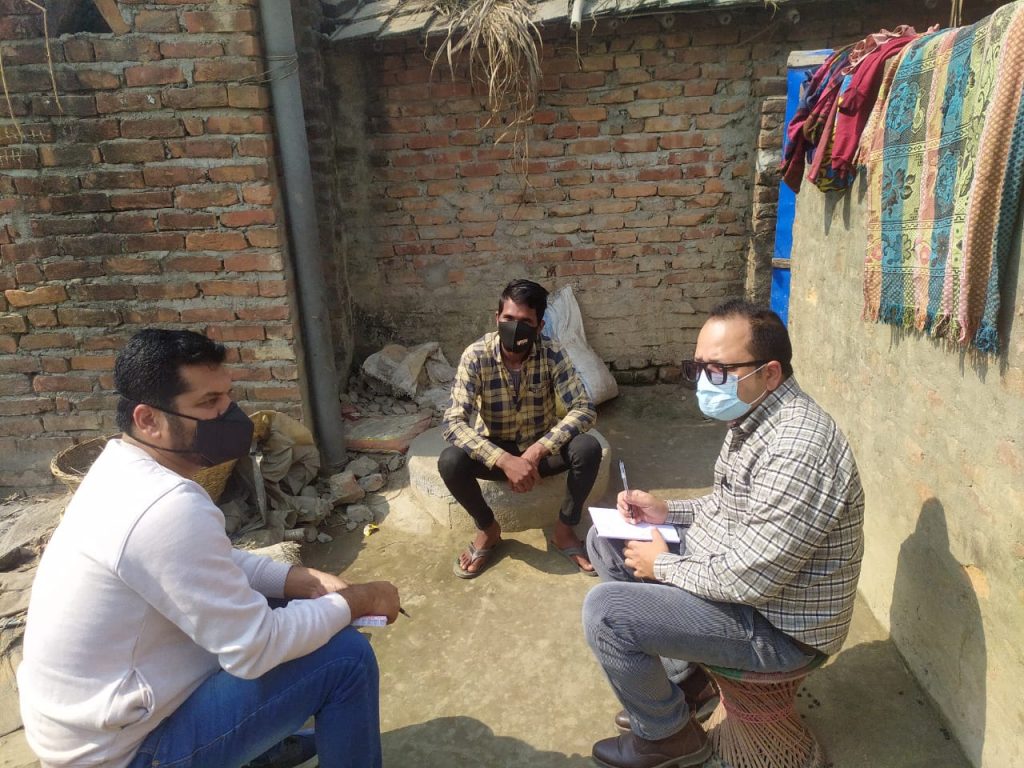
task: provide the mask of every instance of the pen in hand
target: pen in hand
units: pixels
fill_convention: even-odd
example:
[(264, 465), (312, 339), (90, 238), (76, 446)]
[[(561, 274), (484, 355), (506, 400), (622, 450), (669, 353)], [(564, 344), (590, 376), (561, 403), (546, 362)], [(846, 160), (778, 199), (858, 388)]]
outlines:
[[(620, 474), (622, 482), (623, 490), (628, 493), (629, 489), (624, 462), (621, 459), (619, 463)], [(636, 517), (633, 505), (627, 502), (628, 519), (632, 523), (636, 523)]]

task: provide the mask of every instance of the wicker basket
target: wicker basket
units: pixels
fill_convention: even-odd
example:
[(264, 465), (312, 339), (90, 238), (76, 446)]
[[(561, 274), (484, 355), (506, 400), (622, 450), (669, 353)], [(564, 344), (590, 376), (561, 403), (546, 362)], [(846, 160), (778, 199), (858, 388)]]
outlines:
[[(87, 472), (104, 448), (108, 440), (121, 436), (118, 434), (109, 436), (93, 438), (61, 451), (50, 462), (51, 473), (67, 487), (72, 493), (77, 490)], [(218, 501), (235, 466), (236, 459), (201, 470), (192, 478), (206, 490), (214, 502)]]

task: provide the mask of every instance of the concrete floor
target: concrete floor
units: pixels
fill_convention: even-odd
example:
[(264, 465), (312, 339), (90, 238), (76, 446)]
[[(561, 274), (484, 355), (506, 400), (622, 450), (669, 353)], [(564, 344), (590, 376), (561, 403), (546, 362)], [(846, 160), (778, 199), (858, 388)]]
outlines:
[[(382, 725), (385, 765), (389, 768), (526, 768), (571, 768), (589, 766), (592, 742), (615, 734), (611, 719), (619, 707), (582, 637), (579, 618), (583, 597), (596, 581), (577, 572), (548, 545), (545, 530), (508, 533), (499, 557), (477, 580), (465, 581), (452, 576), (451, 565), (468, 534), (438, 527), (419, 509), (400, 476), (394, 476), (377, 508), (380, 531), (368, 538), (336, 528), (334, 542), (306, 548), (306, 564), (341, 571), (352, 581), (385, 578), (397, 583), (410, 616), (389, 627), (370, 630), (382, 670)], [(797, 703), (836, 768), (969, 768), (969, 764), (865, 605), (858, 603), (846, 648), (810, 677)], [(669, 496), (697, 495), (711, 483), (711, 468), (724, 434), (723, 426), (706, 422), (694, 408), (692, 391), (664, 385), (625, 389), (619, 398), (600, 407), (598, 425), (611, 444), (614, 458), (626, 461), (632, 485)], [(599, 503), (613, 505), (617, 481)]]
[[(307, 565), (342, 572), (353, 582), (384, 578), (397, 583), (410, 616), (389, 627), (369, 630), (382, 670), (382, 735), (386, 768), (580, 768), (593, 765), (589, 757), (593, 741), (615, 734), (612, 718), (619, 707), (581, 635), (580, 612), (583, 598), (597, 580), (581, 575), (548, 545), (544, 530), (508, 534), (499, 558), (475, 581), (455, 579), (450, 567), (468, 533), (440, 528), (420, 509), (399, 472), (375, 502), (380, 531), (368, 537), (333, 527), (333, 542), (307, 546), (304, 556)], [(850, 636), (843, 651), (808, 679), (797, 703), (836, 768), (971, 768), (883, 631), (862, 603), (858, 603)], [(700, 494), (711, 482), (711, 469), (725, 432), (723, 426), (706, 422), (695, 409), (692, 392), (677, 386), (626, 388), (616, 400), (599, 407), (599, 428), (612, 445), (613, 459), (626, 461), (632, 486), (672, 497)], [(0, 768), (37, 767), (20, 731), (0, 739)], [(614, 481), (601, 505), (612, 505), (619, 485)]]

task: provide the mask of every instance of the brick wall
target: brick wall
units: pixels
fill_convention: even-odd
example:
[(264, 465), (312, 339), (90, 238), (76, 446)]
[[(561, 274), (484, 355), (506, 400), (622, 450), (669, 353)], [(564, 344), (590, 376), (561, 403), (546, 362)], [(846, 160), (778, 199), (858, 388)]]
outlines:
[[(350, 189), (353, 215), (347, 220), (348, 264), (362, 353), (394, 338), (408, 343), (439, 339), (450, 358), (492, 323), (497, 294), (508, 279), (525, 275), (552, 287), (571, 283), (582, 308), (588, 341), (624, 382), (675, 378), (679, 359), (690, 354), (705, 313), (713, 304), (764, 284), (765, 270), (748, 278), (748, 256), (773, 238), (774, 227), (751, 222), (760, 132), (778, 130), (778, 118), (764, 101), (784, 94), (788, 51), (850, 43), (884, 26), (941, 21), (946, 12), (930, 11), (920, 3), (862, 2), (801, 5), (799, 23), (765, 10), (659, 15), (583, 26), (578, 45), (564, 23), (544, 27), (543, 91), (530, 135), (528, 184), (513, 173), (505, 147), (495, 147), (480, 98), (462, 77), (452, 80), (443, 65), (432, 75), (422, 41), (415, 38), (338, 45), (330, 50), (338, 130), (354, 137), (366, 131), (368, 151), (351, 141), (338, 156), (338, 185)], [(757, 198), (771, 219), (771, 192), (765, 179)], [(351, 107), (366, 100), (365, 114)]]
[(112, 366), (116, 351), (132, 333), (144, 326), (182, 327), (205, 332), (228, 345), (237, 397), (247, 408), (272, 407), (295, 411), (300, 396), (275, 180), (268, 91), (263, 83), (257, 14), (251, 3), (121, 2), (133, 32), (125, 35), (78, 34), (50, 41), (63, 116), (54, 101), (38, 17), (10, 15), (26, 5), (16, 0), (0, 0), (0, 40), (12, 102), (23, 137), (11, 119), (0, 120), (0, 449), (0, 486), (34, 486), (50, 482), (47, 462), (56, 452), (78, 440), (117, 431), (113, 421)]

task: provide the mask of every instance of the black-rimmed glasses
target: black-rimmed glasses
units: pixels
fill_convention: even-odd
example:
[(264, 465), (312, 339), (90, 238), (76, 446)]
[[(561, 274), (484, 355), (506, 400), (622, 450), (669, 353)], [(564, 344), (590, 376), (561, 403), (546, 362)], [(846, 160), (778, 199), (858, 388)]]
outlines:
[(713, 385), (722, 385), (727, 381), (729, 370), (754, 365), (763, 365), (770, 361), (760, 360), (754, 360), (745, 362), (727, 363), (697, 361), (691, 359), (682, 361), (682, 375), (685, 380), (692, 383), (697, 381), (701, 372), (704, 371), (709, 382)]

